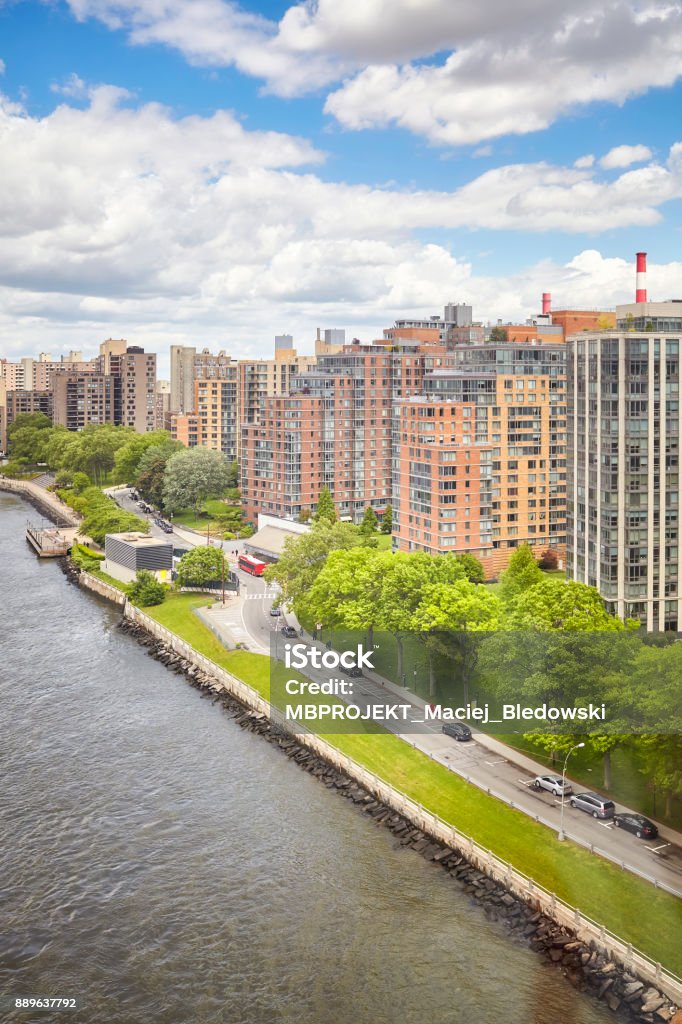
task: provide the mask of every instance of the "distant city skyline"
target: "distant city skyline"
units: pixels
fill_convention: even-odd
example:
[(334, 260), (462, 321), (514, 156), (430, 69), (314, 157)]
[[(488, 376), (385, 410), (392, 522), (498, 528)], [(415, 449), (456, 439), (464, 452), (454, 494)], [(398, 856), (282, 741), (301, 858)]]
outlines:
[(681, 298), (682, 144), (680, 140), (682, 5), (586, 0), (575, 6), (527, 0), (504, 12), (495, 1), (455, 6), (448, 0), (298, 4), (212, 0), (59, 0), (0, 3), (0, 352), (8, 360), (42, 351), (93, 354), (105, 337), (123, 337), (158, 354), (163, 377), (172, 343), (223, 349), (236, 358), (271, 356), (276, 334), (291, 334), (300, 353), (312, 352), (316, 327), (338, 327), (368, 342), (397, 318), (438, 314), (447, 301), (471, 303), (476, 319), (522, 321), (540, 310), (542, 291), (552, 292), (555, 307), (606, 308), (633, 300), (635, 251), (648, 250), (650, 299)]

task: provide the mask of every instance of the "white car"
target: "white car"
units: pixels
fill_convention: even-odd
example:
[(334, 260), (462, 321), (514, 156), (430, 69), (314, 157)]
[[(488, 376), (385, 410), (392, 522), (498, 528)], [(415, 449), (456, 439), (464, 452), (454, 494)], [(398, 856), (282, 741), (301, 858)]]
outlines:
[(562, 793), (566, 796), (572, 794), (573, 790), (569, 782), (564, 782), (561, 776), (550, 774), (536, 777), (532, 784), (534, 789), (539, 790), (545, 790), (553, 794), (554, 796), (561, 797)]

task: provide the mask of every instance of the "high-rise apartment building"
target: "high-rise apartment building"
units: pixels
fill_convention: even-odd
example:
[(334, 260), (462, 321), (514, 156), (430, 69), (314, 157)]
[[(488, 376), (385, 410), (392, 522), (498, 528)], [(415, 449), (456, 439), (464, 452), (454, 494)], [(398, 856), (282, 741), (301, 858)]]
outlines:
[(506, 566), (514, 547), (527, 542), (538, 555), (550, 547), (563, 559), (565, 542), (566, 470), (565, 346), (503, 343), (481, 346), (457, 345), (444, 358), (442, 367), (426, 372), (420, 394), (397, 401), (398, 414), (394, 441), (392, 498), (394, 547), (403, 551), (424, 550), (433, 553), (470, 551), (482, 560), (489, 578), (498, 575)]
[(20, 390), (6, 393), (6, 423), (8, 427), (21, 414), (28, 414), (40, 412), (53, 419), (53, 396), (51, 391), (39, 390)]
[(568, 340), (568, 454), (567, 565), (570, 578), (598, 587), (612, 613), (639, 620), (649, 631), (679, 630), (682, 623), (682, 585), (679, 548), (680, 374), (680, 345), (682, 341), (682, 302), (648, 303), (645, 291), (642, 301), (616, 307), (616, 329), (575, 335)]
[(133, 428), (138, 433), (154, 431), (156, 423), (156, 354), (146, 353), (143, 348), (136, 346), (127, 346), (125, 351), (113, 361), (112, 374), (120, 378), (120, 409), (117, 409), (116, 422)]
[(166, 380), (157, 380), (155, 388), (155, 430), (170, 430), (170, 406), (171, 390), (170, 381)]
[(230, 379), (196, 379), (194, 385), (195, 393), (194, 404), (196, 412), (185, 414), (179, 414), (171, 416), (171, 436), (188, 447), (205, 447), (221, 451), (231, 461), (237, 460), (238, 431), (237, 369), (236, 364), (232, 368)]
[(83, 374), (66, 371), (58, 371), (53, 374), (52, 384), (53, 408), (53, 423), (78, 432), (90, 425), (115, 424), (117, 403), (120, 392), (120, 379), (110, 374), (97, 373)]
[(341, 518), (358, 522), (369, 504), (381, 515), (391, 498), (391, 458), (394, 399), (415, 392), (422, 386), (425, 371), (442, 359), (443, 347), (421, 348), (418, 344), (398, 346), (384, 341), (371, 345), (347, 344), (339, 354), (319, 356), (315, 371), (297, 374), (292, 380), (290, 393), (265, 398), (256, 421), (242, 426), (241, 486), (246, 515), (253, 520), (259, 510), (295, 520), (302, 511), (315, 509), (322, 488), (329, 487)]

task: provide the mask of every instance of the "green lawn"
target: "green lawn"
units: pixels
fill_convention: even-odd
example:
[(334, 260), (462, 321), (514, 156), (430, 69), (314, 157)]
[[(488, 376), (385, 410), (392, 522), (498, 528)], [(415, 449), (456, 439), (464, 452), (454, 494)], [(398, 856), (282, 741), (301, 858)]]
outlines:
[(198, 516), (193, 509), (186, 509), (173, 515), (173, 523), (200, 531), (206, 530), (207, 524), (215, 526), (220, 518), (225, 516), (228, 510), (240, 509), (239, 505), (229, 504), (220, 499), (209, 499), (204, 504)]
[[(483, 793), (393, 735), (382, 733), (373, 735), (343, 735), (325, 736), (332, 744), (430, 810), (451, 823), (513, 865), (674, 972), (682, 975), (682, 948), (678, 940), (682, 923), (682, 902), (568, 842), (560, 844), (553, 832)], [(211, 602), (199, 595), (172, 595), (164, 604), (146, 610), (151, 616), (190, 643), (196, 649), (268, 697), (270, 689), (270, 663), (267, 657), (244, 651), (227, 651), (210, 629), (192, 613), (195, 608)]]

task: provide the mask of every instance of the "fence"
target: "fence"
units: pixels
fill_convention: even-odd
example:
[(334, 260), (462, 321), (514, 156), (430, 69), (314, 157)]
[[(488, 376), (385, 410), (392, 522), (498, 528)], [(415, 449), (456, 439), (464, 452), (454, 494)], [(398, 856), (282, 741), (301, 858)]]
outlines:
[[(462, 853), (474, 866), (524, 900), (531, 903), (561, 925), (571, 929), (582, 941), (591, 943), (642, 980), (654, 985), (678, 1005), (682, 1005), (682, 979), (664, 968), (644, 953), (557, 896), (468, 836), (380, 778), (315, 734), (306, 730), (303, 736), (297, 728), (296, 735), (300, 742), (355, 780), (376, 798), (411, 821), (419, 828), (444, 844)], [(124, 614), (165, 643), (176, 652), (212, 676), (222, 688), (247, 706), (285, 728), (285, 723), (278, 712), (254, 689), (199, 653), (186, 642), (134, 606), (127, 604)]]

